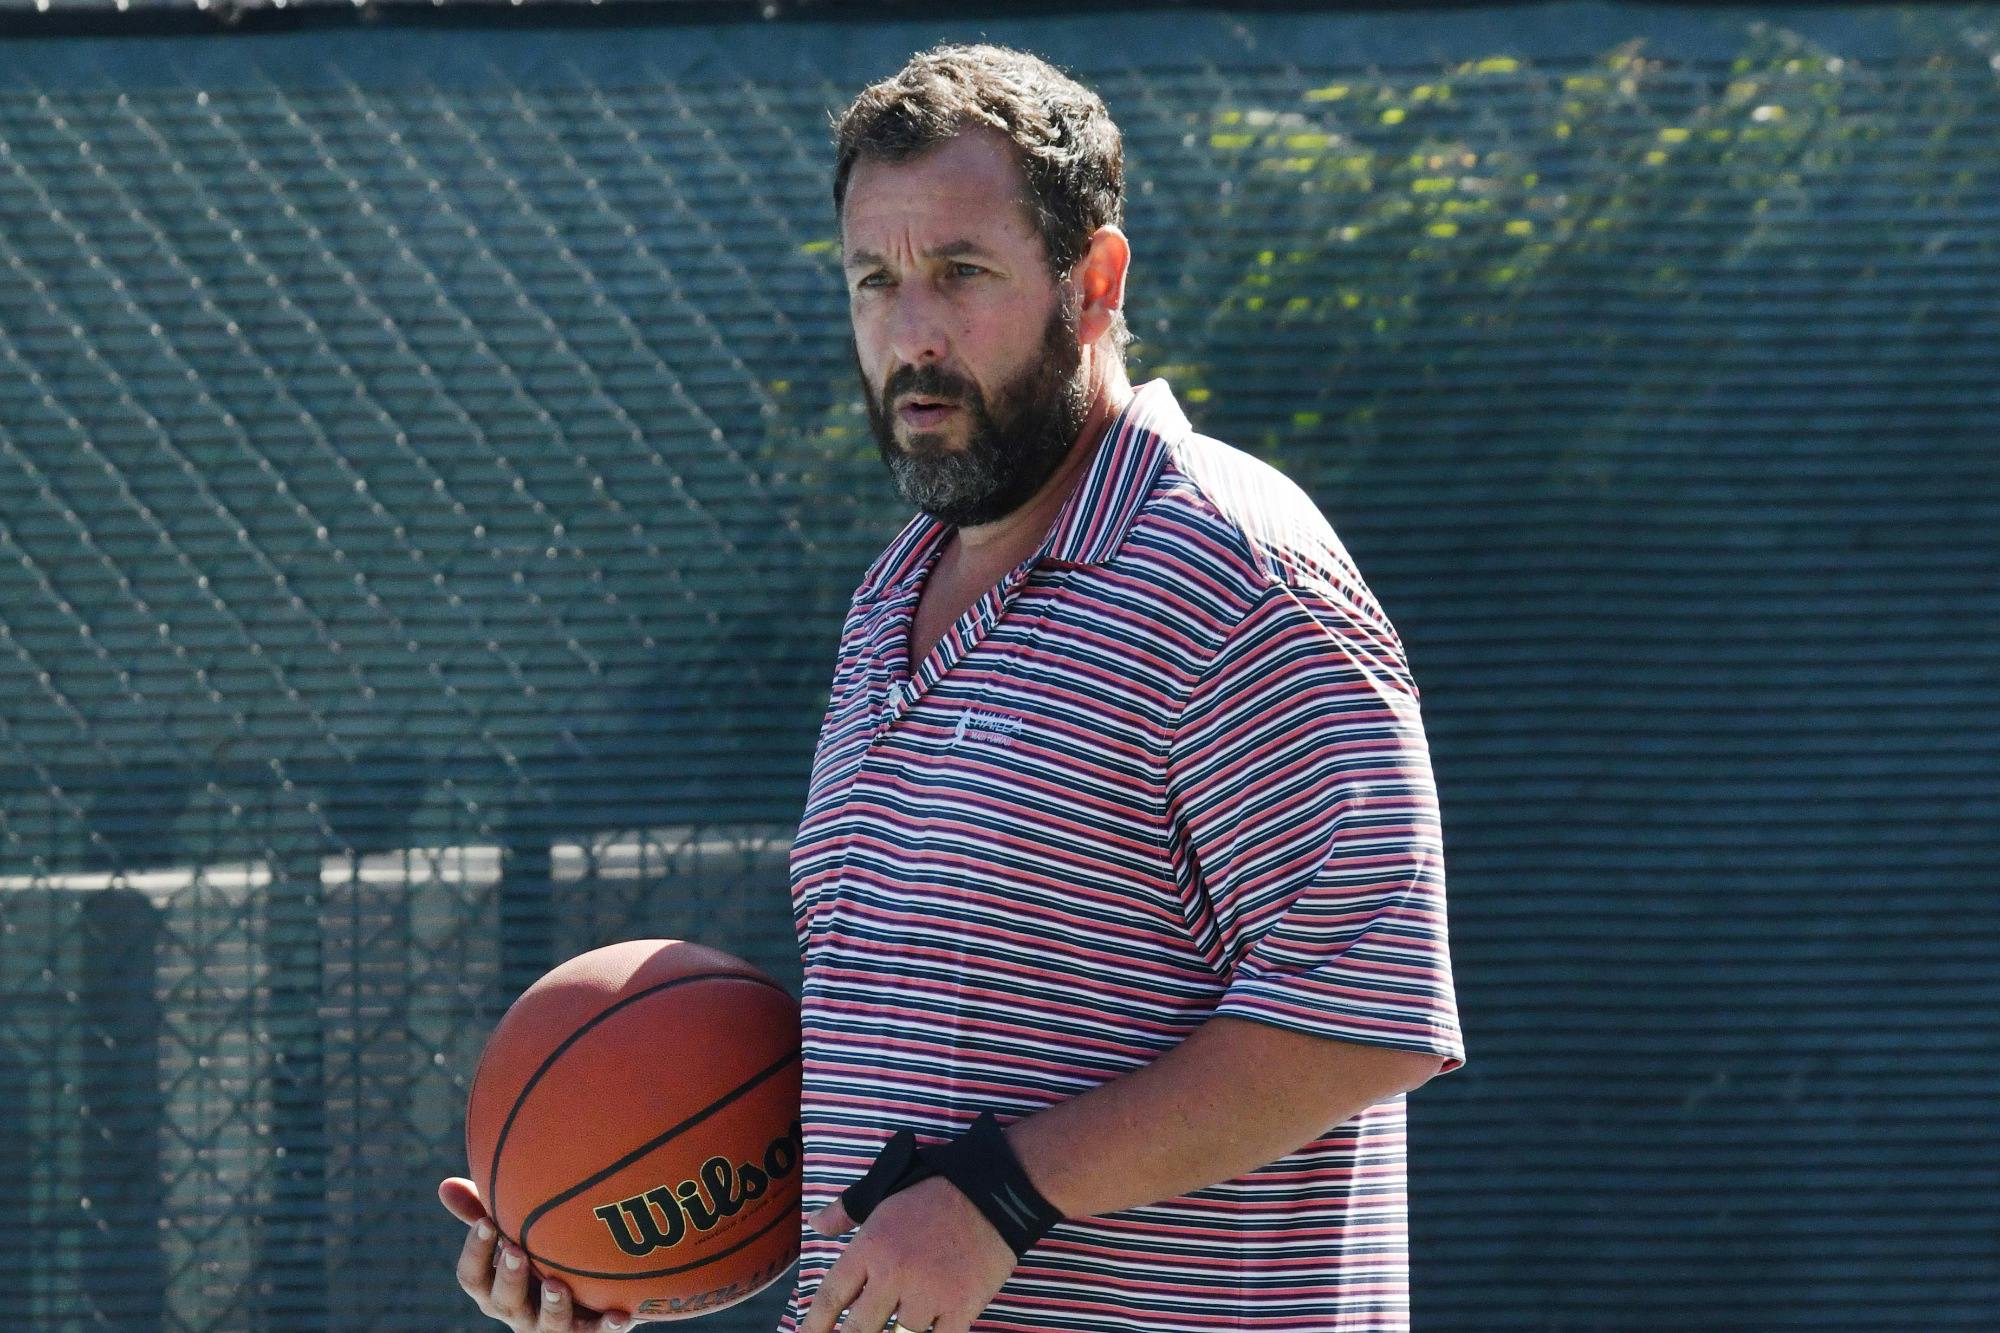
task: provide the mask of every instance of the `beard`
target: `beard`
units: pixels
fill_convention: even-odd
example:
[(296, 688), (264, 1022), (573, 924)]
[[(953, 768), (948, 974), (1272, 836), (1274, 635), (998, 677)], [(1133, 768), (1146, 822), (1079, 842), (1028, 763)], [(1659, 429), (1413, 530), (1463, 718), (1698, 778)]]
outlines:
[[(890, 376), (879, 398), (868, 390), (865, 372), (861, 372), (865, 400), (878, 449), (904, 500), (941, 522), (954, 527), (978, 526), (1002, 518), (1028, 502), (1058, 469), (1079, 436), (1090, 407), (1073, 316), (1066, 301), (1059, 298), (1044, 327), (1042, 342), (1021, 373), (998, 387), (990, 405), (976, 385), (933, 367), (904, 367)], [(949, 448), (942, 432), (921, 432), (900, 443), (895, 435), (894, 400), (906, 394), (927, 395), (954, 402), (969, 421), (964, 448)]]

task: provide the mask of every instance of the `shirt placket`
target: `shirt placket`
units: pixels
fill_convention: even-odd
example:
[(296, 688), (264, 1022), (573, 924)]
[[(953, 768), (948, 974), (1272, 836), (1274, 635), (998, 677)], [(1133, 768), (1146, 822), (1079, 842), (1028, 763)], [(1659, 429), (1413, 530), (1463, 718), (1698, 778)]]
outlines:
[(889, 682), (880, 714), (878, 737), (906, 716), (937, 682), (943, 679), (980, 644), (1008, 612), (1037, 563), (1033, 557), (1012, 570), (959, 617), (912, 675), (907, 668), (907, 646), (910, 621), (914, 614), (917, 595), (896, 612), (890, 631), (878, 638), (878, 645), (885, 644), (890, 655), (885, 663)]
[(916, 704), (919, 692), (907, 668), (908, 629), (922, 590), (919, 583), (882, 605), (871, 640), (872, 676), (886, 683), (877, 702), (873, 738), (878, 743)]

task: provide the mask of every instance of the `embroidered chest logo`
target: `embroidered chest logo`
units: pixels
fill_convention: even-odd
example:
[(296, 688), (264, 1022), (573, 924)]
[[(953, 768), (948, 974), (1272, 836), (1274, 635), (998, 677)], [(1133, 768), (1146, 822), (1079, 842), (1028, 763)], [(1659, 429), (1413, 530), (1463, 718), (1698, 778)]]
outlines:
[(954, 728), (952, 746), (955, 747), (970, 740), (976, 744), (1005, 747), (1023, 730), (1024, 723), (1020, 718), (992, 712), (968, 710), (960, 714)]

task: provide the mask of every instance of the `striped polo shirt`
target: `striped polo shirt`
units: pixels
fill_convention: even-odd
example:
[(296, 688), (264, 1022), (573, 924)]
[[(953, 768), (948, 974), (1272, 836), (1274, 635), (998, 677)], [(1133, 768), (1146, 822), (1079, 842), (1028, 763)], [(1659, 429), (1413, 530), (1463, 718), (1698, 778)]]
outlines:
[[(907, 643), (922, 585), (952, 529), (919, 514), (870, 567), (849, 610), (790, 871), (803, 962), (805, 1211), (809, 1217), (864, 1172), (894, 1131), (908, 1125), (926, 1143), (955, 1136), (988, 1108), (1005, 1124), (1148, 1063), (1217, 1014), (1464, 1062), (1448, 956), (1439, 818), (1417, 697), (1400, 640), (1329, 525), (1299, 488), (1250, 455), (1193, 432), (1165, 380), (1150, 381), (1110, 426), (1042, 547), (971, 606), (913, 673)], [(1397, 1096), (1249, 1175), (1150, 1205), (1062, 1223), (1028, 1253), (974, 1328), (1003, 1331), (1388, 1330), (1408, 1327), (1404, 1098)], [(844, 1243), (807, 1230), (786, 1331), (793, 1329)]]

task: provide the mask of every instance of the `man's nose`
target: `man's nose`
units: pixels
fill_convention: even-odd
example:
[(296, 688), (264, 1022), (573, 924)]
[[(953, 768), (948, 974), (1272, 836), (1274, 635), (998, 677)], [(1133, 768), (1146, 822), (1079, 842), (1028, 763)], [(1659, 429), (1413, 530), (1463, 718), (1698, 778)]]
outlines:
[(943, 307), (918, 284), (906, 284), (895, 295), (889, 323), (890, 349), (896, 362), (913, 366), (946, 361), (949, 350), (949, 338)]

